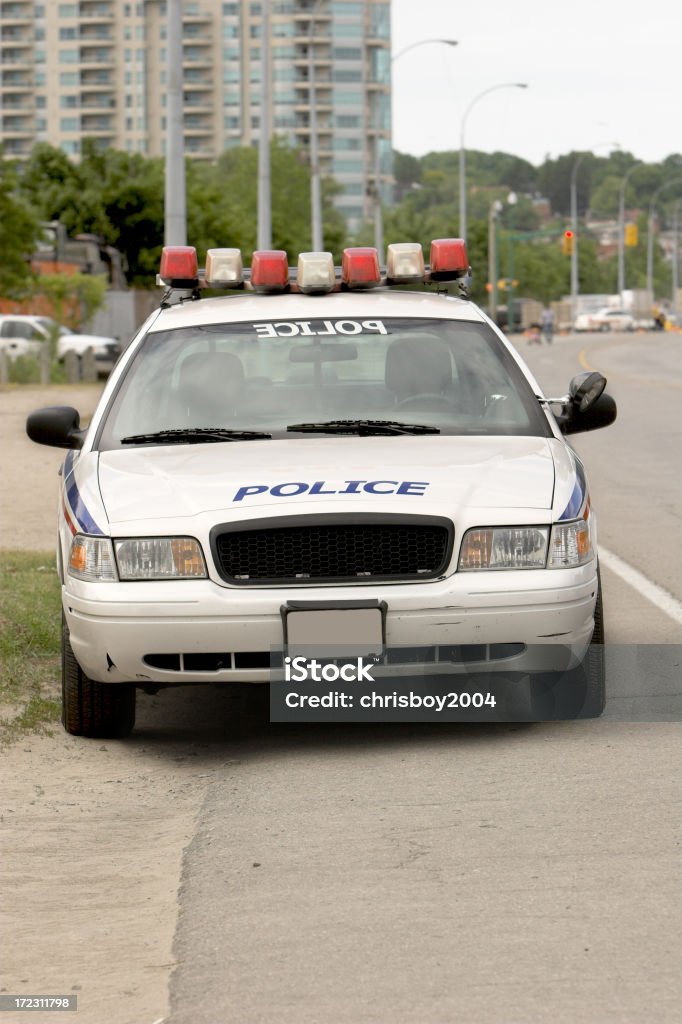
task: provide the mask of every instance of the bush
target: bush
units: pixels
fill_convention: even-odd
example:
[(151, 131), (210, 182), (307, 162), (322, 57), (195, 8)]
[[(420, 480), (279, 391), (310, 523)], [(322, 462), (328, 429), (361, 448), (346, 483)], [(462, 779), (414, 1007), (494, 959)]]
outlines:
[(16, 384), (33, 384), (40, 383), (40, 366), (39, 359), (33, 355), (20, 355), (13, 360), (9, 360), (8, 373), (9, 382)]

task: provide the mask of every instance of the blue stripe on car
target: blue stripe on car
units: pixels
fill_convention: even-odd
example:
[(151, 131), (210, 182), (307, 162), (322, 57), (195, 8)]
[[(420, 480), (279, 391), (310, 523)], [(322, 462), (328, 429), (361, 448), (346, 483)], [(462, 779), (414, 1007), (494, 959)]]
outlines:
[(576, 458), (575, 462), (576, 470), (576, 481), (569, 501), (565, 509), (559, 517), (559, 521), (573, 519), (578, 517), (583, 507), (586, 496), (586, 482), (583, 468), (581, 463)]
[(85, 533), (99, 535), (103, 535), (103, 532), (91, 516), (80, 495), (76, 482), (73, 478), (70, 483), (66, 484), (66, 492), (69, 504), (75, 519), (79, 526)]

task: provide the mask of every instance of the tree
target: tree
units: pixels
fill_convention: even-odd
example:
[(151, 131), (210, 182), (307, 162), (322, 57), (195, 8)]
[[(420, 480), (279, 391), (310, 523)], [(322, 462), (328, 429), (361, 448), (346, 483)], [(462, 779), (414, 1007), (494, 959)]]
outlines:
[(30, 281), (31, 276), (29, 258), (35, 247), (35, 240), (38, 233), (37, 219), (28, 205), (17, 193), (17, 174), (11, 163), (4, 161), (0, 151), (0, 295), (11, 298), (19, 297)]

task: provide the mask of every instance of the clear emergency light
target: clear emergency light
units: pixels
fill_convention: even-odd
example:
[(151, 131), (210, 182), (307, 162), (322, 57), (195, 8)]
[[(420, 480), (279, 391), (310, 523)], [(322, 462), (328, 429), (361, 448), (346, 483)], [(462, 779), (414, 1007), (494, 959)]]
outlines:
[(221, 248), (207, 250), (205, 273), (205, 282), (208, 286), (239, 287), (243, 284), (243, 267), (241, 250), (234, 248)]
[(377, 249), (373, 247), (350, 247), (343, 250), (342, 271), (342, 283), (349, 288), (369, 288), (379, 285), (381, 281), (378, 253)]
[(250, 278), (253, 289), (259, 292), (282, 291), (287, 288), (289, 281), (288, 257), (286, 251), (276, 250), (262, 250), (253, 252)]
[(333, 290), (336, 282), (333, 258), (332, 254), (328, 252), (308, 252), (299, 254), (298, 260), (296, 281), (300, 291), (306, 294), (324, 294)]
[(390, 244), (387, 249), (387, 278), (390, 283), (399, 283), (417, 281), (423, 281), (425, 276), (425, 268), (422, 248), (420, 243), (416, 242)]

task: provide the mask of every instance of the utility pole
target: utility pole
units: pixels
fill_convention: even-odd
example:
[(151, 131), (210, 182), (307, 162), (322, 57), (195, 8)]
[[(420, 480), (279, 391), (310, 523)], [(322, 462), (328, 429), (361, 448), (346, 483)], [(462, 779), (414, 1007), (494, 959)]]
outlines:
[(270, 33), (270, 0), (262, 0), (261, 75), (260, 110), (260, 126), (258, 150), (258, 207), (257, 248), (263, 250), (272, 249), (271, 202), (270, 135), (270, 62), (269, 55)]
[(167, 120), (166, 137), (164, 229), (165, 245), (186, 245), (187, 239), (186, 192), (184, 153), (183, 78), (182, 0), (167, 0), (167, 101), (166, 116)]
[(312, 251), (319, 252), (324, 250), (322, 218), (317, 119), (317, 107), (314, 54), (315, 32), (315, 16), (320, 7), (320, 0), (316, 1), (311, 11), (308, 44), (309, 103), (310, 153), (311, 197), (311, 219)]

